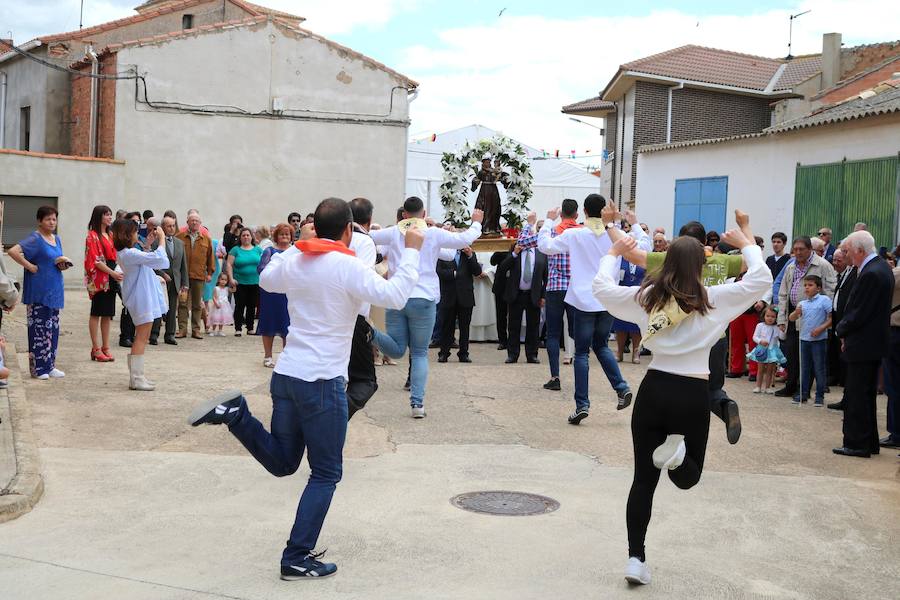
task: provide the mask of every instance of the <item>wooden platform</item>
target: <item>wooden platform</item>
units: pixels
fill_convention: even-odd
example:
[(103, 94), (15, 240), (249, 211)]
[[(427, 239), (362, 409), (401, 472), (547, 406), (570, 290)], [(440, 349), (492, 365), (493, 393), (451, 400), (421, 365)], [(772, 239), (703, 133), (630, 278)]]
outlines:
[(499, 238), (479, 238), (471, 245), (476, 252), (508, 252), (513, 248), (516, 242), (516, 238), (497, 237)]

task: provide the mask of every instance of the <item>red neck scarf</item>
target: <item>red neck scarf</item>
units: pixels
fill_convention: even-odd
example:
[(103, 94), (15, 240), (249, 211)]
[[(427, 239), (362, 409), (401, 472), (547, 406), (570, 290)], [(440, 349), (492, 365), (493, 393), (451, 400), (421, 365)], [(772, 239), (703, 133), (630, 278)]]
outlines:
[(348, 255), (355, 256), (355, 252), (340, 242), (328, 239), (313, 238), (306, 240), (300, 240), (295, 243), (295, 247), (305, 254), (316, 255), (320, 255), (332, 252), (340, 252)]
[(580, 226), (575, 219), (565, 218), (556, 226), (555, 231), (558, 236), (563, 233), (567, 229), (580, 227)]

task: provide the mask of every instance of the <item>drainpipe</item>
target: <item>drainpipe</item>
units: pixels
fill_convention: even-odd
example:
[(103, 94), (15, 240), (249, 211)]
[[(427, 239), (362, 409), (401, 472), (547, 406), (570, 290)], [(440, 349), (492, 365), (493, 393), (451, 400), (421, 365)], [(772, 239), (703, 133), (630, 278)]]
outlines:
[(89, 141), (89, 157), (97, 157), (97, 142), (99, 103), (99, 79), (95, 76), (99, 74), (99, 62), (97, 54), (94, 51), (92, 46), (88, 46), (86, 53), (92, 62), (91, 73), (94, 77), (91, 78), (90, 122)]
[(666, 143), (671, 143), (671, 131), (672, 109), (672, 102), (673, 104), (672, 94), (673, 90), (679, 90), (684, 89), (684, 82), (680, 82), (677, 86), (668, 87), (667, 121), (666, 134)]
[(0, 148), (5, 148), (5, 130), (6, 114), (7, 92), (7, 75), (5, 71), (0, 71)]

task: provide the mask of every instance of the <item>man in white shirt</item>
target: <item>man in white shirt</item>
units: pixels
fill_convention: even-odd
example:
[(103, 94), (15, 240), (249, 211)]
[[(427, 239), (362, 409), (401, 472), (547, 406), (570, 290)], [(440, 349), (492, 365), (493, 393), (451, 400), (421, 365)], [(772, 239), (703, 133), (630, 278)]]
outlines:
[(345, 389), (354, 325), (365, 302), (396, 308), (404, 306), (418, 279), (419, 252), (425, 239), (422, 231), (408, 231), (404, 238), (405, 248), (394, 265), (394, 275), (389, 281), (380, 277), (348, 248), (352, 238), (351, 211), (346, 201), (330, 197), (319, 204), (313, 217), (317, 238), (298, 241), (292, 248), (274, 256), (260, 277), (260, 286), (270, 292), (287, 294), (290, 321), (288, 341), (275, 366), (270, 388), (273, 401), (271, 434), (251, 413), (240, 391), (227, 392), (197, 407), (188, 419), (189, 425), (227, 424), (231, 432), (268, 471), (278, 477), (296, 473), (306, 448), (311, 473), (297, 510), (297, 516), (281, 560), (281, 579), (323, 578), (336, 573), (336, 565), (320, 562), (314, 549), (336, 486), (342, 475), (342, 454), (348, 419)]
[(412, 418), (425, 418), (424, 398), (428, 372), (428, 348), (434, 329), (437, 302), (440, 298), (440, 285), (436, 270), (437, 262), (442, 248), (451, 249), (461, 249), (470, 245), (480, 236), (483, 211), (476, 209), (473, 213), (471, 226), (465, 231), (451, 232), (439, 227), (428, 227), (424, 221), (425, 213), (424, 204), (420, 198), (413, 196), (406, 199), (403, 209), (403, 219), (395, 226), (377, 231), (371, 231), (370, 235), (375, 244), (384, 247), (388, 260), (390, 277), (394, 277), (394, 271), (403, 249), (403, 232), (411, 228), (418, 228), (424, 231), (425, 241), (420, 252), (418, 268), (419, 281), (403, 309), (386, 311), (386, 332), (374, 330), (374, 341), (384, 354), (393, 358), (401, 358), (409, 346), (411, 360), (410, 377), (410, 401)]
[[(615, 357), (607, 344), (614, 318), (592, 294), (592, 284), (602, 258), (608, 253), (612, 243), (605, 230), (615, 226), (615, 209), (612, 205), (605, 211), (606, 201), (600, 194), (590, 194), (585, 199), (583, 206), (585, 217), (585, 227), (567, 229), (561, 235), (550, 237), (560, 211), (559, 207), (550, 210), (538, 236), (538, 249), (549, 256), (569, 252), (571, 277), (564, 301), (574, 307), (575, 355), (574, 365), (575, 377), (575, 412), (567, 418), (570, 424), (577, 425), (589, 415), (589, 356), (592, 348), (600, 362), (606, 376), (618, 397), (617, 409), (625, 409), (632, 401), (632, 392), (622, 376)], [(650, 239), (640, 226), (633, 226), (629, 234), (637, 241), (641, 249), (650, 251)], [(637, 218), (629, 212), (628, 219), (632, 225), (637, 225)]]
[[(371, 306), (366, 302), (358, 315), (354, 331), (348, 370), (347, 398), (348, 402), (348, 418), (352, 418), (355, 412), (362, 409), (378, 389), (374, 358), (374, 350), (372, 342), (372, 328), (368, 321)], [(377, 249), (368, 232), (372, 220), (373, 208), (372, 202), (365, 198), (359, 197), (349, 202), (353, 217), (353, 233), (349, 246), (364, 265), (373, 269), (376, 263)]]

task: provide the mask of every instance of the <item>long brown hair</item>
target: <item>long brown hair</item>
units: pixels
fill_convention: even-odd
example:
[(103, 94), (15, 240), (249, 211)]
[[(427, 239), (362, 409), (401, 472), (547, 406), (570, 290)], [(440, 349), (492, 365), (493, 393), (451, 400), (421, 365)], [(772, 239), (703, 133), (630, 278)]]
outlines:
[(662, 310), (670, 299), (674, 299), (682, 310), (687, 313), (696, 312), (705, 315), (712, 306), (709, 302), (706, 290), (702, 282), (702, 273), (706, 260), (704, 246), (692, 237), (682, 236), (675, 239), (669, 246), (663, 265), (658, 271), (646, 275), (637, 293), (640, 304), (648, 314), (655, 309)]

